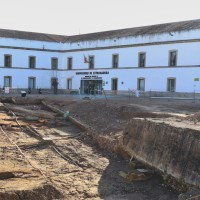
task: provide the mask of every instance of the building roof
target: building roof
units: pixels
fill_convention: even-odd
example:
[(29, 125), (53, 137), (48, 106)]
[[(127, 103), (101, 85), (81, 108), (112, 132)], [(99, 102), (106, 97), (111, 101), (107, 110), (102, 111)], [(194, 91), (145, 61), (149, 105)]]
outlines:
[(0, 29), (0, 37), (7, 38), (23, 39), (30, 40), (42, 41), (53, 42), (66, 42), (67, 38), (67, 36), (59, 35), (50, 34), (42, 33), (29, 32), (21, 31), (14, 30)]
[(167, 32), (169, 33), (173, 32), (186, 31), (197, 29), (200, 29), (200, 19), (195, 20), (185, 21), (169, 23), (153, 25), (138, 27), (123, 29), (100, 32), (85, 34), (70, 36), (58, 35), (42, 33), (29, 32), (21, 31), (14, 30), (0, 29), (0, 37), (11, 38), (21, 39), (32, 40), (40, 41), (55, 42), (79, 42), (83, 41), (100, 40), (116, 38), (134, 36), (159, 34)]
[(138, 27), (124, 29), (114, 30), (103, 32), (99, 32), (86, 34), (70, 36), (68, 39), (68, 42), (75, 42), (93, 40), (99, 40), (124, 37), (135, 36), (144, 35), (148, 35), (159, 34), (167, 32), (172, 32), (187, 31), (195, 29), (200, 29), (200, 19), (195, 20), (185, 21), (169, 23), (153, 25)]

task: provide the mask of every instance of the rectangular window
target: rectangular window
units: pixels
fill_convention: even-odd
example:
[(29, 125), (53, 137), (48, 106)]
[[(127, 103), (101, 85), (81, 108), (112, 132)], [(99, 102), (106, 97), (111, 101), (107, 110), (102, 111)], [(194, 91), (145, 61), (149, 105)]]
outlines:
[(12, 77), (10, 76), (4, 76), (4, 87), (12, 87)]
[(34, 77), (29, 77), (28, 80), (28, 88), (31, 89), (35, 89), (35, 84), (36, 86), (35, 81), (36, 83), (36, 78)]
[(138, 78), (137, 85), (137, 89), (140, 91), (145, 91), (145, 79), (143, 78)]
[(4, 55), (4, 66), (7, 67), (12, 67), (12, 56), (10, 55)]
[(72, 68), (72, 61), (73, 61), (72, 57), (68, 57), (67, 66), (68, 70), (71, 70)]
[(117, 78), (113, 78), (112, 81), (112, 90), (118, 90), (118, 79)]
[(51, 61), (51, 69), (55, 70), (58, 69), (58, 58), (52, 58)]
[(119, 55), (116, 54), (112, 56), (112, 68), (118, 68), (119, 60)]
[(30, 56), (29, 59), (29, 68), (35, 68), (36, 64), (36, 57), (32, 56)]
[(94, 56), (89, 56), (89, 69), (94, 69)]
[(167, 91), (170, 92), (175, 92), (176, 90), (176, 79), (174, 78), (168, 78), (167, 81)]
[(146, 53), (139, 53), (138, 56), (139, 54), (138, 61), (138, 66), (141, 67), (145, 67), (146, 63)]
[(67, 89), (70, 90), (72, 89), (72, 79), (70, 78), (68, 79), (67, 80)]
[(170, 51), (169, 54), (169, 66), (177, 66), (177, 51)]

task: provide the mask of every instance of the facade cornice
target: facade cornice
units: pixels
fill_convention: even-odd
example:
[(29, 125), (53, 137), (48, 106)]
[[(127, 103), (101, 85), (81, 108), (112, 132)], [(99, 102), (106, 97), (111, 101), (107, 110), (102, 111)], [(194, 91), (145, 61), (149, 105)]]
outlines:
[(142, 43), (135, 44), (121, 45), (110, 46), (100, 47), (82, 48), (75, 49), (61, 50), (45, 49), (24, 47), (8, 46), (6, 46), (0, 45), (0, 49), (12, 49), (34, 51), (52, 52), (62, 53), (73, 52), (90, 51), (94, 51), (110, 49), (130, 48), (133, 47), (151, 46), (161, 45), (174, 44), (191, 43), (196, 43), (200, 42), (200, 39), (190, 39), (188, 40), (183, 40), (165, 41), (158, 42)]

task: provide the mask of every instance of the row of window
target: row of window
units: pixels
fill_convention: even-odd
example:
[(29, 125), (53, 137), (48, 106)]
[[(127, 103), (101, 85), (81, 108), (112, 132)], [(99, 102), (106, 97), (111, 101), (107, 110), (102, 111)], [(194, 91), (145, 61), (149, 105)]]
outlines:
[[(167, 81), (167, 91), (171, 92), (175, 92), (176, 84), (176, 79), (174, 78), (168, 78)], [(137, 90), (141, 91), (145, 91), (145, 78), (138, 78), (137, 81)], [(35, 89), (36, 85), (36, 78), (34, 77), (29, 77), (28, 80), (28, 88), (31, 89)], [(12, 77), (10, 76), (5, 76), (4, 79), (4, 87), (12, 87)], [(111, 89), (114, 90), (118, 90), (118, 79), (116, 78), (112, 78), (111, 81)], [(68, 79), (67, 80), (67, 86), (66, 88), (71, 90), (72, 88), (72, 79), (70, 78)], [(58, 82), (57, 78), (52, 78), (51, 81), (51, 88), (55, 87), (53, 85), (54, 80), (55, 81)]]
[[(170, 92), (175, 92), (176, 86), (176, 79), (174, 78), (168, 78), (167, 81), (167, 91)], [(137, 81), (137, 90), (141, 91), (145, 91), (145, 78), (138, 78)], [(112, 82), (111, 87), (111, 89), (114, 90), (118, 90), (118, 80), (117, 78), (113, 78), (111, 84)]]
[[(169, 54), (169, 66), (176, 66), (177, 64), (177, 51), (170, 51)], [(138, 67), (145, 67), (146, 65), (146, 53), (144, 52), (140, 52), (138, 55)], [(88, 63), (88, 68), (90, 69), (94, 69), (95, 65), (95, 57), (92, 55), (90, 55), (87, 61), (87, 57), (84, 61), (86, 63)], [(112, 57), (112, 68), (118, 68), (119, 66), (119, 55), (117, 54), (113, 54)], [(12, 67), (12, 55), (4, 55), (4, 66), (7, 67)], [(34, 56), (29, 56), (29, 64), (28, 62), (29, 68), (36, 68), (36, 57)], [(55, 70), (58, 69), (58, 58), (54, 57), (52, 58), (51, 59), (51, 69)], [(67, 69), (70, 70), (73, 68), (73, 59), (72, 57), (68, 57), (67, 60)]]
[[(176, 66), (177, 64), (177, 51), (169, 51), (169, 61), (168, 65), (171, 66)], [(140, 52), (138, 55), (138, 67), (145, 67), (146, 65), (146, 53), (144, 52)], [(117, 54), (113, 54), (112, 57), (112, 68), (118, 68), (119, 66), (119, 55)], [(94, 69), (94, 63), (95, 63), (94, 61), (95, 57), (93, 56), (89, 56), (88, 63), (88, 68), (90, 69)], [(69, 58), (68, 59), (68, 69), (72, 69), (72, 57), (71, 57)], [(70, 62), (69, 64), (69, 60), (70, 58)], [(87, 62), (86, 60), (85, 62)]]
[[(167, 91), (170, 92), (175, 92), (176, 88), (176, 79), (174, 78), (168, 78), (167, 81)], [(141, 91), (145, 91), (145, 79), (143, 78), (138, 78), (137, 83), (137, 89)]]
[[(12, 76), (4, 76), (4, 87), (12, 87)], [(33, 89), (35, 89), (36, 83), (35, 85), (36, 81), (36, 78), (34, 77), (29, 77), (28, 80), (28, 88)]]
[[(12, 67), (12, 55), (6, 55), (8, 54), (4, 55), (4, 66), (9, 68)], [(34, 56), (29, 56), (29, 60), (28, 65), (29, 68), (36, 68), (36, 57)], [(51, 58), (51, 69), (58, 69), (58, 58), (53, 58), (55, 57)]]
[[(169, 51), (169, 60), (168, 65), (171, 66), (176, 66), (177, 64), (177, 51)], [(146, 65), (146, 53), (144, 52), (140, 52), (138, 55), (138, 67), (145, 67)], [(119, 56), (118, 54), (114, 54), (112, 58), (112, 68), (118, 68), (119, 64)], [(93, 59), (93, 64), (94, 62), (94, 57)]]
[[(31, 89), (35, 89), (36, 87), (36, 77), (28, 77), (28, 88)], [(8, 87), (12, 88), (12, 76), (4, 76), (4, 87)], [(54, 88), (58, 86), (58, 79), (56, 78), (51, 78), (51, 88)], [(69, 85), (71, 84), (69, 84), (70, 80), (72, 81), (72, 79), (71, 79), (67, 79), (68, 86)], [(69, 89), (73, 89), (71, 88), (66, 88)]]

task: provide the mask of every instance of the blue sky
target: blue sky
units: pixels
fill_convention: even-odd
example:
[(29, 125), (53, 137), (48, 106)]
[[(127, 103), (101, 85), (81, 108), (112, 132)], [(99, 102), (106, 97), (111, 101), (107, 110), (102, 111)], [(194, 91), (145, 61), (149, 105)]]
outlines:
[(37, 32), (67, 35), (83, 34), (86, 33), (127, 28), (162, 23), (163, 23), (196, 19), (200, 19), (199, 0), (0, 0), (0, 28)]

